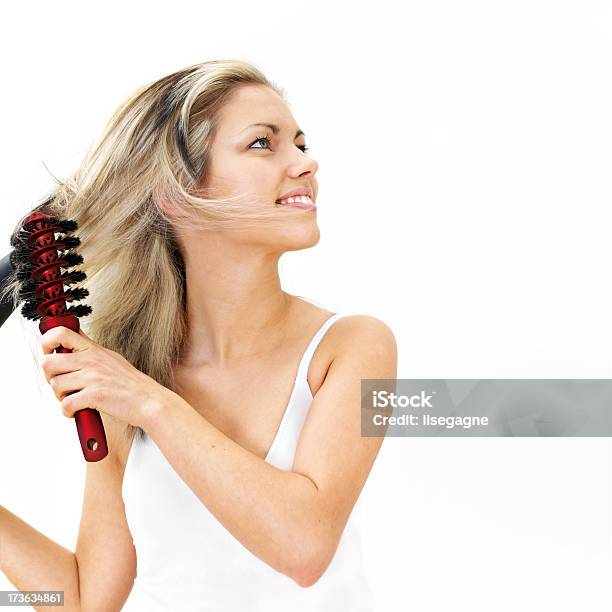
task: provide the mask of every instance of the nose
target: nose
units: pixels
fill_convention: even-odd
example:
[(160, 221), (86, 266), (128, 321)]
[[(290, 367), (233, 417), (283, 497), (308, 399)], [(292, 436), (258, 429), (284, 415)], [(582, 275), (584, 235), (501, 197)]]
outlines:
[(301, 177), (310, 175), (314, 176), (318, 169), (318, 163), (315, 159), (311, 158), (305, 153), (299, 151), (299, 157), (291, 167), (290, 172), (291, 176)]

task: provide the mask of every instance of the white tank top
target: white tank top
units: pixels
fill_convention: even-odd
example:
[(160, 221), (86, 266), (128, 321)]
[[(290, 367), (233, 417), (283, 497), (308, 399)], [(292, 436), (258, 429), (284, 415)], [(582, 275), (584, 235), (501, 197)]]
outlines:
[[(126, 517), (137, 555), (137, 574), (132, 591), (122, 610), (144, 612), (172, 611), (235, 612), (370, 612), (374, 609), (372, 594), (364, 576), (359, 521), (359, 498), (349, 518), (332, 561), (323, 575), (312, 587), (302, 587), (258, 558), (226, 529), (177, 474), (151, 438), (135, 436), (127, 460), (122, 488)], [(311, 341), (301, 359), (291, 396), (265, 461), (283, 470), (291, 471), (299, 437), (313, 398), (307, 379), (309, 365), (316, 348), (326, 331), (341, 315), (335, 314), (324, 322)]]

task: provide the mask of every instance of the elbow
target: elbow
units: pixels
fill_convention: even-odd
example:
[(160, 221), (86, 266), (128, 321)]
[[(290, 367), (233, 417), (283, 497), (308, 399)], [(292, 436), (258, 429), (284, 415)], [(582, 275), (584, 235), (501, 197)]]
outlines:
[(300, 574), (294, 575), (293, 579), (300, 587), (304, 588), (308, 588), (313, 586), (319, 580), (323, 573), (316, 570), (305, 569)]
[(329, 547), (319, 547), (315, 552), (314, 547), (302, 548), (298, 557), (293, 565), (293, 570), (289, 575), (301, 588), (308, 588), (316, 584), (326, 571), (333, 557), (333, 551), (330, 555)]

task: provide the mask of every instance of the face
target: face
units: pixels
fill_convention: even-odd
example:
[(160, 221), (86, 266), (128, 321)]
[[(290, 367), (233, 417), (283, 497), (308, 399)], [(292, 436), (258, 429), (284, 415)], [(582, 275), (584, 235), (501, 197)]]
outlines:
[[(288, 192), (302, 188), (310, 188), (312, 203), (316, 203), (318, 188), (316, 174), (319, 164), (305, 153), (306, 140), (287, 105), (278, 94), (268, 87), (257, 85), (243, 85), (235, 90), (230, 100), (221, 111), (219, 127), (211, 147), (209, 171), (203, 186), (210, 197), (224, 197), (244, 195), (249, 206), (276, 211), (282, 208), (275, 202)], [(275, 226), (271, 231), (269, 226), (228, 235), (238, 241), (268, 245), (279, 250), (295, 250), (309, 247), (317, 243), (320, 236), (315, 211), (292, 208), (298, 214), (287, 216), (280, 227)], [(253, 126), (256, 122), (277, 125), (278, 131), (261, 125)]]

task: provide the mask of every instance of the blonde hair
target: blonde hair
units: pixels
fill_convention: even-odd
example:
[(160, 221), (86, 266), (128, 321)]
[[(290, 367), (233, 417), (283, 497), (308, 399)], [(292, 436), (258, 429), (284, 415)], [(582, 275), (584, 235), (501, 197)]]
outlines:
[[(171, 390), (176, 390), (173, 372), (186, 336), (185, 281), (184, 263), (177, 238), (183, 228), (238, 230), (282, 222), (286, 214), (301, 214), (290, 207), (255, 207), (250, 204), (253, 193), (222, 199), (206, 198), (203, 186), (210, 164), (210, 149), (219, 126), (219, 113), (237, 87), (251, 83), (269, 87), (286, 101), (284, 91), (268, 79), (254, 65), (238, 60), (212, 60), (187, 67), (137, 89), (113, 114), (102, 134), (87, 153), (78, 170), (66, 181), (56, 180), (57, 188), (33, 211), (44, 211), (62, 219), (73, 219), (79, 224), (75, 234), (82, 242), (76, 250), (85, 260), (77, 267), (88, 275), (82, 284), (90, 293), (86, 301), (92, 308), (92, 313), (80, 321), (85, 333), (97, 343), (122, 355), (135, 367)], [(20, 281), (14, 274), (5, 285), (1, 295), (11, 294), (16, 303)], [(143, 438), (146, 432), (129, 424), (124, 432), (129, 438), (136, 432)], [(164, 202), (182, 213), (169, 219), (164, 210)], [(25, 214), (15, 231), (21, 227)]]

